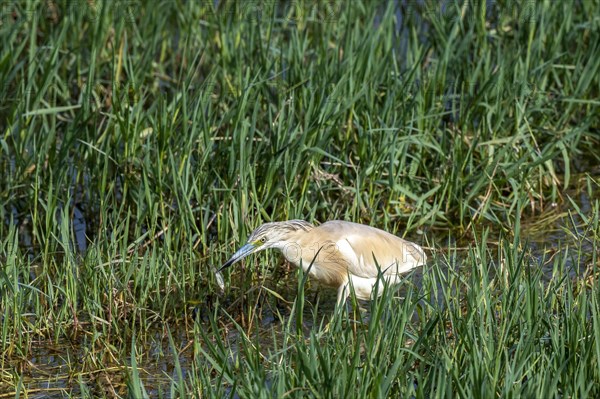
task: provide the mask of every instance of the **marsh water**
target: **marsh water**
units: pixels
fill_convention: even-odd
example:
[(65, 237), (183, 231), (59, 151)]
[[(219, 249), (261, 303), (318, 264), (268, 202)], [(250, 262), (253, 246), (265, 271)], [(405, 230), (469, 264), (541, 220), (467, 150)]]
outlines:
[[(26, 389), (30, 398), (64, 397), (80, 392), (80, 384), (87, 393), (95, 387), (105, 395), (116, 396), (126, 395), (127, 386), (123, 376), (128, 374), (122, 365), (130, 362), (125, 359), (115, 359), (113, 367), (110, 359), (102, 359), (102, 365), (97, 372), (78, 373), (78, 364), (83, 363), (86, 357), (94, 355), (94, 345), (85, 338), (80, 337), (69, 340), (50, 341), (46, 340), (34, 342), (27, 349), (30, 361), (14, 365), (22, 374), (23, 378), (20, 382)], [(576, 213), (566, 200), (562, 205), (549, 204), (547, 212), (522, 220), (522, 243), (537, 261), (545, 277), (549, 279), (554, 271), (551, 259), (555, 256), (567, 256), (568, 275), (572, 278), (584, 275), (592, 255), (592, 241), (581, 240), (587, 226), (578, 214), (590, 214), (595, 198), (589, 198), (583, 190), (566, 193), (580, 209)], [(190, 305), (191, 318), (184, 323), (162, 325), (144, 333), (148, 344), (145, 348), (136, 348), (145, 361), (137, 363), (146, 389), (151, 397), (159, 396), (180, 373), (185, 376), (192, 368), (199, 355), (194, 353), (194, 344), (203, 340), (197, 333), (198, 329), (211, 329), (205, 313), (212, 311), (211, 303)], [(267, 349), (290, 316), (290, 306), (296, 295), (296, 273), (292, 270), (285, 274), (283, 283), (276, 284), (266, 277), (262, 285), (270, 290), (277, 290), (284, 301), (264, 301), (261, 305), (257, 325), (251, 328), (257, 334), (251, 338)], [(313, 284), (305, 291), (305, 299), (314, 306), (305, 306), (304, 331), (321, 327), (314, 324), (326, 323), (335, 303), (335, 294), (333, 290), (323, 289)], [(429, 242), (434, 243), (436, 251), (452, 250), (458, 259), (455, 264), (460, 266), (460, 253), (469, 247), (471, 238), (454, 238), (432, 232), (424, 232)], [(237, 353), (238, 341), (242, 338), (236, 329), (231, 329), (223, 339), (231, 350), (233, 362)], [(583, 247), (590, 259), (581, 259), (569, 256), (569, 248)], [(75, 212), (73, 222), (76, 231), (85, 231), (83, 214)], [(415, 287), (419, 287), (423, 268), (407, 276)], [(235, 308), (235, 298), (229, 298), (227, 291), (221, 299), (223, 308)], [(79, 233), (74, 235), (80, 251), (86, 251), (85, 234)], [(28, 245), (28, 232), (22, 228), (22, 242)], [(368, 310), (363, 309), (360, 323), (368, 320)], [(489, 241), (494, 239), (494, 228), (490, 226)], [(454, 249), (441, 246), (450, 242)], [(402, 288), (397, 294), (402, 298)]]

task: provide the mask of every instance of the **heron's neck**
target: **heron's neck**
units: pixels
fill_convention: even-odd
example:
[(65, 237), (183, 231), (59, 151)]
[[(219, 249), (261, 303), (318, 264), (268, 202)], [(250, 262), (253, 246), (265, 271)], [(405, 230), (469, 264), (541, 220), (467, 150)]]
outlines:
[(298, 231), (298, 232), (290, 234), (286, 239), (278, 242), (273, 247), (279, 250), (288, 261), (298, 266), (301, 260), (305, 254), (303, 252), (304, 248), (300, 239), (301, 236), (307, 232), (304, 231)]

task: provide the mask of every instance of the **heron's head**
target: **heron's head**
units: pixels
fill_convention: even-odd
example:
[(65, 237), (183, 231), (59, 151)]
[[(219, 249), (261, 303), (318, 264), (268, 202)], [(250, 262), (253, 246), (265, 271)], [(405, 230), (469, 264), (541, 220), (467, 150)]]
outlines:
[(232, 265), (238, 261), (251, 254), (269, 248), (282, 248), (300, 231), (308, 231), (315, 226), (302, 220), (289, 220), (291, 221), (266, 223), (254, 230), (250, 235), (246, 244), (242, 247), (219, 269), (222, 270)]

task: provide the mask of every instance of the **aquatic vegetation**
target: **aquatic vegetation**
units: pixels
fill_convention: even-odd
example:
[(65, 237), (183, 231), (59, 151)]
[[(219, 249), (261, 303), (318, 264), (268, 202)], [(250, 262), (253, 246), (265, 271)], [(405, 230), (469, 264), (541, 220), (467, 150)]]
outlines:
[[(440, 397), (445, 396), (583, 397), (600, 395), (600, 328), (598, 298), (600, 59), (597, 1), (555, 3), (517, 2), (423, 2), (371, 1), (163, 1), (147, 7), (138, 2), (65, 1), (17, 1), (0, 3), (0, 341), (0, 397), (273, 397)], [(329, 319), (336, 296), (330, 297), (275, 254), (257, 254), (217, 282), (214, 272), (255, 227), (265, 222), (300, 218), (316, 223), (339, 218), (375, 226), (425, 246), (429, 263), (393, 290), (337, 319)]]

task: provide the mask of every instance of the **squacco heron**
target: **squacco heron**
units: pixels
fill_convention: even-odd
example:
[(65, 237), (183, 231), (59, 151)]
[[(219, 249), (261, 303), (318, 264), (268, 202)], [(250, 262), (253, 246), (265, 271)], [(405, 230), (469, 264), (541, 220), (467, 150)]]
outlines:
[(325, 285), (337, 288), (337, 304), (344, 304), (352, 287), (358, 299), (370, 300), (377, 284), (379, 285), (377, 291), (380, 296), (383, 291), (383, 279), (391, 286), (400, 282), (401, 275), (425, 263), (427, 258), (422, 248), (418, 245), (376, 228), (347, 221), (331, 221), (315, 226), (303, 220), (292, 220), (280, 222), (265, 223), (252, 232), (246, 244), (242, 247), (221, 267), (220, 271), (232, 265), (250, 254), (269, 248), (275, 248), (281, 251), (286, 259), (291, 263), (302, 267), (314, 279)]

